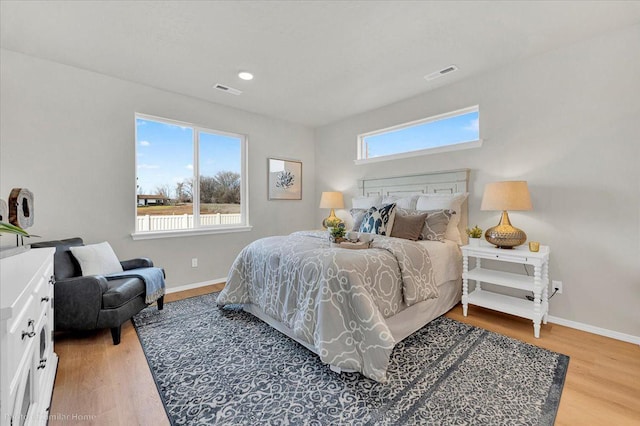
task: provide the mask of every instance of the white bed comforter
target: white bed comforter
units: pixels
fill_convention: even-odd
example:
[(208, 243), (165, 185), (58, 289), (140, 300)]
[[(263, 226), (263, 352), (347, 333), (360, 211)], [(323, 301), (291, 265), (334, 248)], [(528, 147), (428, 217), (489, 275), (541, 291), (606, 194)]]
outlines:
[(296, 337), (313, 346), (323, 362), (346, 369), (356, 370), (377, 381), (385, 381), (390, 355), (395, 343), (384, 319), (395, 314), (405, 307), (439, 296), (428, 251), (419, 243), (387, 237), (377, 236), (370, 250), (356, 250), (331, 247), (325, 231), (295, 232), (288, 236), (269, 237), (258, 240), (245, 247), (236, 259), (229, 273), (226, 285), (216, 301), (220, 305), (246, 303), (255, 304), (268, 315), (290, 328)]

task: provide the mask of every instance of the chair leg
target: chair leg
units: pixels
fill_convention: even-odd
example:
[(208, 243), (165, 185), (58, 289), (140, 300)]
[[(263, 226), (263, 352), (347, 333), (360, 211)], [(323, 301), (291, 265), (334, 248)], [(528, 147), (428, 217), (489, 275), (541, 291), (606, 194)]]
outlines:
[(157, 301), (157, 309), (159, 310), (163, 310), (164, 300), (164, 296), (161, 296)]
[(120, 326), (114, 327), (111, 328), (111, 332), (113, 341), (113, 344), (116, 345), (120, 344), (121, 332), (121, 324)]

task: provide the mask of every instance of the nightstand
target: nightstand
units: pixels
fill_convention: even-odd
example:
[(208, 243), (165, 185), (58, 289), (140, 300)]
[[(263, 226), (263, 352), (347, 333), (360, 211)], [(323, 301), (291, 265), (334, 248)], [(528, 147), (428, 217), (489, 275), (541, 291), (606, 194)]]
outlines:
[[(462, 297), (463, 315), (467, 317), (468, 304), (480, 306), (533, 320), (534, 336), (539, 339), (541, 323), (547, 324), (548, 308), (548, 267), (550, 250), (548, 246), (540, 246), (539, 252), (530, 252), (526, 245), (520, 246), (513, 249), (501, 249), (488, 245), (474, 246), (466, 245), (461, 248), (463, 255), (463, 293)], [(484, 268), (482, 264), (482, 259), (489, 259), (501, 262), (507, 262), (533, 266), (534, 270), (532, 276)], [(530, 301), (526, 299), (495, 293), (482, 288), (482, 283), (486, 283), (533, 292), (534, 301)], [(468, 293), (468, 280), (475, 280), (476, 286), (474, 292)], [(475, 258), (475, 267), (469, 271), (469, 257)]]

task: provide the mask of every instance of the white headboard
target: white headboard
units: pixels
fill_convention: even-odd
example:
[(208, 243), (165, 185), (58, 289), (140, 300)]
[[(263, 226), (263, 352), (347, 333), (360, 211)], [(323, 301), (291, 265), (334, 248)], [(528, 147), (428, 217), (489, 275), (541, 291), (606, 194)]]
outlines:
[[(448, 194), (468, 192), (469, 184), (469, 169), (460, 169), (460, 170), (433, 172), (429, 173), (382, 178), (366, 178), (358, 181), (358, 188), (360, 193), (365, 196), (374, 196), (378, 195), (383, 196), (392, 195), (407, 196), (416, 194), (443, 193)], [(458, 226), (464, 242), (467, 243), (465, 230), (468, 225), (468, 203), (466, 199), (462, 206), (461, 218)]]

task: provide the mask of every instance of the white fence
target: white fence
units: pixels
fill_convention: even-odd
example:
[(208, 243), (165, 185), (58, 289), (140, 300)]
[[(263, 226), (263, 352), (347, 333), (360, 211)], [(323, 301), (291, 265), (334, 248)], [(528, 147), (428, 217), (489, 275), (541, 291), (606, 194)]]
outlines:
[[(137, 216), (137, 231), (160, 231), (165, 230), (188, 229), (193, 228), (194, 222), (194, 215), (185, 214), (183, 215), (151, 215)], [(241, 214), (219, 214), (200, 214), (200, 225), (204, 226), (241, 224)]]

